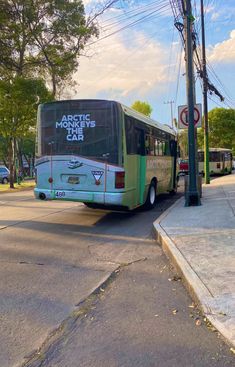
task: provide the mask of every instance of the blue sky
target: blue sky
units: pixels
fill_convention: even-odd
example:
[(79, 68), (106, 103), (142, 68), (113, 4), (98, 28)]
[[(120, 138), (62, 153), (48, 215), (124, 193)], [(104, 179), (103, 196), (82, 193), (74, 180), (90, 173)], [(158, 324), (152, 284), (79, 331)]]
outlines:
[[(185, 69), (181, 40), (177, 30), (174, 26), (174, 19), (169, 0), (119, 0), (115, 7), (111, 9), (98, 21), (101, 28), (99, 41), (92, 44), (84, 50), (86, 55), (80, 58), (80, 66), (74, 77), (77, 83), (76, 91), (69, 91), (66, 97), (75, 98), (101, 98), (117, 100), (129, 106), (135, 101), (139, 100), (148, 102), (153, 107), (152, 118), (163, 123), (170, 123), (171, 115), (169, 101), (173, 101), (173, 115), (177, 118), (178, 105), (186, 104)], [(209, 79), (225, 98), (225, 103), (221, 103), (219, 98), (215, 95), (209, 96), (209, 110), (215, 107), (228, 107), (235, 108), (235, 21), (235, 5), (234, 0), (204, 0), (205, 12), (206, 41)], [(195, 18), (195, 25), (201, 45), (200, 0), (192, 0), (193, 14)], [(87, 15), (94, 11), (105, 1), (84, 0)], [(201, 81), (196, 77), (196, 97), (197, 103), (202, 102)], [(134, 26), (129, 25), (137, 20)], [(127, 28), (120, 31), (123, 26)]]

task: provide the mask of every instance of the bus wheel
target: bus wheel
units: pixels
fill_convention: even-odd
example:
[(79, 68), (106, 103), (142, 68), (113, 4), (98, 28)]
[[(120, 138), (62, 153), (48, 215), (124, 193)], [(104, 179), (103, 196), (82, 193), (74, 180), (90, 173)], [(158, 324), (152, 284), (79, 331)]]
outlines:
[(155, 207), (156, 201), (156, 186), (154, 182), (152, 181), (149, 188), (147, 198), (145, 203), (144, 206), (147, 209), (151, 209)]
[(176, 187), (174, 188), (170, 191), (169, 190), (170, 195), (175, 195), (177, 192), (178, 185), (176, 183)]
[(89, 208), (95, 209), (98, 208), (98, 204), (94, 203), (87, 202), (83, 202), (83, 204)]

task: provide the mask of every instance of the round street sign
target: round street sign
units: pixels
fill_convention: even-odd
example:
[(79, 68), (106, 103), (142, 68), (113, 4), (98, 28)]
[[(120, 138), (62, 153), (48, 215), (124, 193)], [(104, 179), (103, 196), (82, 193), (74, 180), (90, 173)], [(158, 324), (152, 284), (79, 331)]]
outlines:
[[(189, 123), (188, 120), (188, 108), (185, 104), (184, 106), (179, 106), (179, 128), (188, 128)], [(197, 127), (201, 126), (201, 106), (202, 105), (198, 104), (194, 106), (194, 125)]]

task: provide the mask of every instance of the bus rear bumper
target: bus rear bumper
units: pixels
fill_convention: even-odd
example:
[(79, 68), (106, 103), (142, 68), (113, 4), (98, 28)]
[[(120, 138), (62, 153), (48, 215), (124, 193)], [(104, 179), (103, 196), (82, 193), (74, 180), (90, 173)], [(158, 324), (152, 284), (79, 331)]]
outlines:
[(83, 191), (61, 190), (53, 190), (34, 188), (34, 194), (36, 199), (45, 200), (62, 200), (82, 202), (87, 202), (100, 204), (113, 205), (124, 205), (127, 193), (123, 192), (97, 192)]

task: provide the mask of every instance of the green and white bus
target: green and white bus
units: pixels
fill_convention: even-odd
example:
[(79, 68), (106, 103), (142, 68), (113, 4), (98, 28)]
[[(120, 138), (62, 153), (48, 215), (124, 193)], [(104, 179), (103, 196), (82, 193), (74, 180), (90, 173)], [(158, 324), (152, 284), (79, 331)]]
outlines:
[(145, 116), (115, 101), (89, 99), (85, 100), (67, 100), (41, 104), (38, 109), (37, 136), (36, 184), (35, 195), (37, 199), (68, 200), (81, 202), (91, 207), (97, 204), (120, 206), (133, 209), (144, 204), (150, 208), (154, 207), (157, 194), (165, 192), (175, 192), (177, 188), (176, 169), (176, 158), (177, 148), (175, 132), (169, 127), (156, 122)]
[[(230, 174), (232, 173), (233, 165), (233, 160), (232, 151), (231, 149), (221, 148), (209, 148), (209, 171), (211, 175), (216, 174)], [(198, 155), (199, 173), (205, 174), (204, 173), (204, 151), (202, 150), (198, 150)]]

